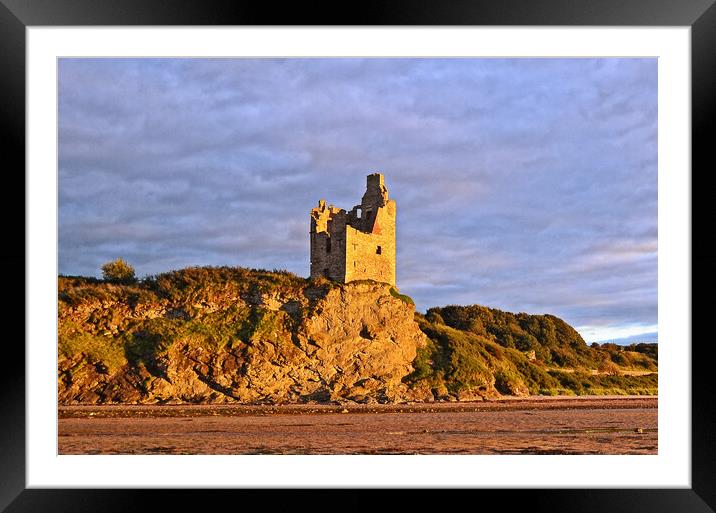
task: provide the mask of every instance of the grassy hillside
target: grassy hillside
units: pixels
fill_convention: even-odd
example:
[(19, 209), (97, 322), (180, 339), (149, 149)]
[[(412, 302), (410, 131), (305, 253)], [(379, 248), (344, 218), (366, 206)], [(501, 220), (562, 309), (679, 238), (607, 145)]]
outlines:
[(656, 344), (641, 344), (624, 347), (613, 344), (595, 344), (588, 346), (576, 330), (560, 319), (551, 315), (514, 314), (477, 305), (467, 306), (451, 306), (429, 309), (425, 315), (416, 314), (416, 321), (432, 343), (419, 351), (414, 366), (416, 371), (405, 379), (413, 386), (430, 388), (437, 396), (490, 395), (492, 391), (505, 395), (543, 395), (572, 394), (580, 395), (629, 394), (656, 394), (658, 385)]

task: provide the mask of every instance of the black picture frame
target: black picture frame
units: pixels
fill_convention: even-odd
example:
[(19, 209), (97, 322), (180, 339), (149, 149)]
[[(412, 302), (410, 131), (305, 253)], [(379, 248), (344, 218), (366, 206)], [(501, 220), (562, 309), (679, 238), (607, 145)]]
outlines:
[[(711, 371), (716, 352), (705, 332), (709, 293), (715, 289), (716, 254), (709, 247), (712, 213), (705, 196), (711, 192), (710, 180), (716, 165), (709, 129), (716, 120), (716, 0), (454, 0), (450, 1), (408, 0), (317, 3), (297, 2), (193, 0), (0, 0), (0, 126), (6, 196), (1, 204), (6, 239), (1, 257), (5, 272), (6, 326), (18, 326), (25, 311), (25, 276), (16, 269), (25, 268), (25, 225), (15, 221), (25, 209), (25, 139), (25, 31), (28, 26), (197, 25), (404, 25), (691, 26), (692, 120), (692, 387), (692, 487), (688, 489), (537, 489), (469, 490), (471, 504), (498, 504), (501, 511), (527, 507), (526, 511), (572, 512), (707, 512), (716, 509), (716, 443)], [(224, 499), (238, 508), (254, 498), (266, 500), (266, 490), (189, 490), (185, 489), (137, 490), (25, 489), (25, 351), (19, 337), (7, 336), (3, 345), (0, 395), (3, 417), (0, 427), (0, 509), (10, 512), (32, 511), (73, 512), (155, 511), (162, 507), (183, 510), (202, 508)], [(271, 508), (295, 507), (312, 490), (270, 490)], [(427, 499), (432, 490), (413, 490), (403, 495), (403, 508), (416, 506)], [(338, 490), (322, 490), (321, 504), (351, 504), (333, 496)], [(346, 490), (343, 495), (361, 495), (361, 506), (372, 507), (365, 496), (377, 493), (372, 490)], [(452, 505), (460, 498), (453, 495), (467, 491), (450, 491)]]

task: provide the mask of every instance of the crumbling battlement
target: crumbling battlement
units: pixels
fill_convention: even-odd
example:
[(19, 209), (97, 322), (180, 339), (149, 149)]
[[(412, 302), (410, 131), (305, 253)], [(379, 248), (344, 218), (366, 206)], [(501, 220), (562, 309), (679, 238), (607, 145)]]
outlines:
[(367, 187), (360, 204), (353, 207), (349, 212), (326, 204), (325, 200), (319, 200), (318, 207), (311, 210), (310, 250), (311, 256), (311, 277), (326, 277), (333, 280), (345, 283), (358, 280), (370, 279), (396, 285), (396, 246), (395, 242), (396, 202), (388, 198), (388, 191), (384, 184), (383, 174), (375, 173), (367, 176)]

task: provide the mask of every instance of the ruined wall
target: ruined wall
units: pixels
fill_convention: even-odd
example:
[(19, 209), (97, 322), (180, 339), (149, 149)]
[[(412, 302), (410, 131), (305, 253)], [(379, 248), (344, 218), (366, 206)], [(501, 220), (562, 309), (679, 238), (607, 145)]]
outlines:
[(347, 218), (345, 210), (336, 208), (331, 205), (327, 207), (322, 199), (317, 208), (312, 209), (311, 214), (310, 250), (311, 262), (310, 276), (313, 278), (323, 276), (343, 283), (345, 274), (345, 263), (346, 243), (345, 230)]
[(390, 199), (385, 206), (378, 209), (374, 216), (373, 230), (368, 234), (351, 226), (346, 227), (346, 247), (345, 282), (368, 279), (396, 285), (396, 243), (395, 221), (396, 217), (396, 202)]
[(388, 191), (384, 184), (383, 175), (376, 173), (368, 175), (366, 191), (360, 204), (355, 206), (350, 212), (326, 205), (324, 200), (319, 201), (319, 206), (311, 210), (311, 278), (323, 276), (344, 283), (352, 281), (369, 279), (396, 285), (396, 237), (395, 233), (396, 215), (396, 202), (388, 199)]

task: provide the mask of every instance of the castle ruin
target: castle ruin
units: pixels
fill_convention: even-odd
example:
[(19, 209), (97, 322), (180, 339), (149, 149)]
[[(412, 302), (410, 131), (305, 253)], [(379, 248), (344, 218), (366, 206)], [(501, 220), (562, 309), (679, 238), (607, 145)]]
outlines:
[(311, 278), (324, 277), (343, 283), (352, 281), (369, 279), (396, 285), (396, 202), (388, 198), (388, 191), (384, 184), (383, 174), (375, 173), (367, 176), (367, 188), (360, 204), (353, 207), (350, 212), (326, 204), (325, 200), (319, 200), (318, 207), (311, 209), (310, 249), (311, 266), (310, 271)]

